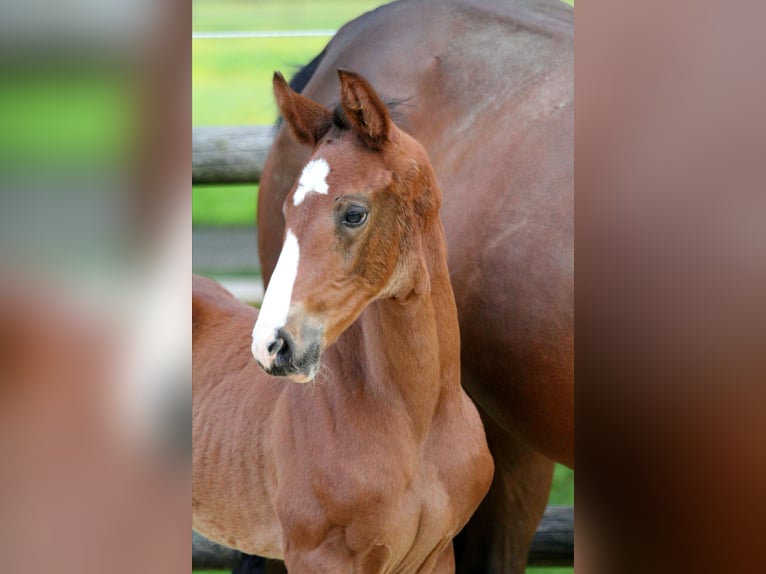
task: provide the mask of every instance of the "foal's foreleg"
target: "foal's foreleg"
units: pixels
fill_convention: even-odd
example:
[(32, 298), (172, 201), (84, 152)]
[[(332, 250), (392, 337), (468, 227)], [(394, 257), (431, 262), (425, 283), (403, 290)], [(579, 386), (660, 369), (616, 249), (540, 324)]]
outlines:
[(314, 574), (327, 573), (354, 574), (353, 559), (344, 542), (337, 538), (325, 541), (316, 548), (307, 549), (292, 547), (289, 543), (285, 553), (285, 564), (289, 574)]
[(455, 574), (455, 561), (453, 545), (451, 539), (448, 544), (443, 548), (439, 552), (436, 556), (436, 561), (432, 565), (426, 564), (422, 569), (418, 570), (418, 574)]
[(391, 552), (389, 547), (380, 545), (374, 547), (363, 553), (355, 553), (346, 545), (344, 533), (340, 532), (324, 539), (319, 546), (309, 549), (294, 547), (288, 542), (288, 547), (285, 552), (285, 563), (289, 574), (313, 573), (364, 574), (378, 574), (383, 571), (390, 558)]

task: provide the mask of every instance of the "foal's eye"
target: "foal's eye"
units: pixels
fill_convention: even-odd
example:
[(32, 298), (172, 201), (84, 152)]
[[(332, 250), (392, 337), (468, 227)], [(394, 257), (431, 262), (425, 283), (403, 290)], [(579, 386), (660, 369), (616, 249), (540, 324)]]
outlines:
[(355, 207), (353, 207), (346, 211), (343, 217), (342, 222), (345, 226), (350, 227), (358, 227), (365, 223), (367, 216), (367, 211)]

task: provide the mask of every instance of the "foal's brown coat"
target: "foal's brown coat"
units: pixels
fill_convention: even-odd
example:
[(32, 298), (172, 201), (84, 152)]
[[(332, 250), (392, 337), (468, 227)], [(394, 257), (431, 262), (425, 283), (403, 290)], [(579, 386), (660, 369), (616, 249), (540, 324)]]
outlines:
[[(493, 467), (477, 410), (460, 386), (459, 339), (456, 309), (447, 269), (445, 239), (438, 212), (442, 197), (423, 147), (396, 128), (368, 82), (351, 73), (341, 72), (341, 99), (347, 122), (333, 122), (331, 113), (289, 90), (280, 75), (275, 77), (275, 90), (282, 112), (296, 136), (332, 165), (329, 195), (312, 197), (296, 208), (289, 194), (285, 209), (288, 225), (302, 230), (300, 263), (289, 321), (300, 322), (305, 314), (324, 319), (323, 366), (314, 382), (304, 385), (268, 377), (250, 354), (250, 334), (258, 314), (211, 281), (195, 276), (193, 297), (194, 447), (193, 498), (194, 528), (210, 538), (252, 554), (284, 558), (290, 572), (454, 572), (452, 538), (466, 522), (489, 488)], [(370, 207), (368, 224), (350, 239), (333, 238), (332, 205), (351, 191), (363, 196)], [(361, 310), (331, 296), (333, 272), (358, 279), (356, 298), (365, 298)], [(322, 286), (321, 293), (312, 293), (312, 285)]]

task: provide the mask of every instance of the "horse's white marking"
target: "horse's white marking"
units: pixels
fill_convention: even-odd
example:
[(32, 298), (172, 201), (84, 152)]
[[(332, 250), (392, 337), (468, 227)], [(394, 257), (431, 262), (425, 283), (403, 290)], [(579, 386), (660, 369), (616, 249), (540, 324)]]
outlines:
[(330, 169), (329, 165), (326, 160), (320, 158), (311, 161), (305, 166), (300, 177), (298, 187), (293, 198), (293, 202), (295, 206), (299, 205), (304, 199), (307, 193), (312, 192), (323, 194), (327, 194), (329, 189), (326, 178), (329, 173)]
[(292, 293), (297, 272), (299, 259), (299, 243), (293, 232), (288, 228), (281, 253), (265, 294), (258, 318), (252, 332), (252, 354), (259, 363), (265, 367), (270, 366), (273, 360), (268, 351), (268, 346), (275, 340), (277, 330), (285, 325), (291, 301)]

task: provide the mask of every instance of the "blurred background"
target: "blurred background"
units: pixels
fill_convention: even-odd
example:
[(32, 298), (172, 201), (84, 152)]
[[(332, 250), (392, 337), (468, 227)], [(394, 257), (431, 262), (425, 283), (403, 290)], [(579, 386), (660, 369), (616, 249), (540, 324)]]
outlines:
[(188, 154), (191, 75), (188, 37), (192, 11), (170, 3), (74, 0), (1, 0), (0, 5), (0, 438), (0, 552), (3, 572), (168, 572), (188, 569), (190, 474), (190, 321), (188, 303), (191, 248), (188, 238), (190, 212)]

